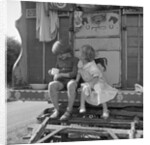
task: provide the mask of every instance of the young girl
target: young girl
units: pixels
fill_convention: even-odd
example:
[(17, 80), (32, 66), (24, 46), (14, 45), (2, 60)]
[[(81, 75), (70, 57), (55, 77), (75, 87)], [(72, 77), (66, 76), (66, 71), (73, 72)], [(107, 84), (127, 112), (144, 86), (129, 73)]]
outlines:
[(81, 53), (80, 60), (78, 64), (78, 74), (76, 80), (78, 82), (81, 76), (83, 80), (85, 82), (81, 84), (82, 89), (81, 92), (80, 111), (80, 113), (84, 113), (86, 110), (85, 105), (85, 101), (90, 104), (98, 106), (98, 105), (102, 104), (103, 108), (103, 112), (102, 117), (106, 119), (107, 118), (109, 117), (109, 113), (106, 102), (107, 102), (115, 97), (117, 93), (117, 90), (109, 85), (108, 85), (104, 79), (101, 71), (98, 67), (94, 60), (95, 58), (95, 52), (93, 48), (89, 45), (83, 45), (81, 49)]

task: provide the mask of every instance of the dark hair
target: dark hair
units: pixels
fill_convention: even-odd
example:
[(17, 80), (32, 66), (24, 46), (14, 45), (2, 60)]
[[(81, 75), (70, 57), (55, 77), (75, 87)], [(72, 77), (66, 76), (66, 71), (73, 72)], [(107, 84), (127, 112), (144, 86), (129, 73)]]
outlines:
[(89, 45), (83, 45), (81, 49), (81, 52), (84, 57), (85, 57), (86, 61), (88, 61), (89, 62), (94, 60), (95, 58), (95, 51), (93, 47)]
[(96, 58), (95, 60), (96, 64), (99, 64), (100, 63), (104, 69), (105, 72), (107, 68), (106, 67), (107, 63), (108, 64), (107, 58), (103, 57), (104, 58)]

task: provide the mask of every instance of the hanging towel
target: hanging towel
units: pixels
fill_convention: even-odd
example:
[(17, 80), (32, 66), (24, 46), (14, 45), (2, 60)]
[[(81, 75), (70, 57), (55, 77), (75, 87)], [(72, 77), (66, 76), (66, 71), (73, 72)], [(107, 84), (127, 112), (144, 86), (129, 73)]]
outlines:
[(47, 42), (53, 40), (57, 36), (58, 22), (58, 16), (57, 11), (49, 11), (49, 16), (47, 12), (47, 11), (46, 7), (47, 9), (47, 3), (37, 2), (36, 7), (36, 32), (37, 32), (36, 34), (37, 38), (41, 41)]

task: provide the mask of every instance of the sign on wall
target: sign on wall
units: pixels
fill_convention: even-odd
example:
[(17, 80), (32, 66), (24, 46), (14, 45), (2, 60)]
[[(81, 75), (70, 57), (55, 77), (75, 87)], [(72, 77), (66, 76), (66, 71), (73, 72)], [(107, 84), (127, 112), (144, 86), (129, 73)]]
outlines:
[(97, 12), (99, 13), (83, 13), (80, 11), (76, 11), (74, 14), (74, 28), (76, 32), (75, 36), (78, 37), (99, 37), (106, 36), (116, 36), (120, 34), (120, 22), (119, 13), (117, 12), (112, 12), (108, 13), (108, 12), (103, 13)]

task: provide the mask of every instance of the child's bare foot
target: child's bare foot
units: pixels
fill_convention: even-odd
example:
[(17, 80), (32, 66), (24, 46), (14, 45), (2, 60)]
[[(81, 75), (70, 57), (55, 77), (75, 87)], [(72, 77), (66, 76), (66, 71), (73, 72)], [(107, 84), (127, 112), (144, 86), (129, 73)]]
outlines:
[(105, 113), (104, 111), (101, 117), (104, 119), (107, 119), (109, 116), (109, 111), (106, 111)]
[(86, 109), (84, 108), (80, 108), (79, 113), (85, 113), (86, 111)]

